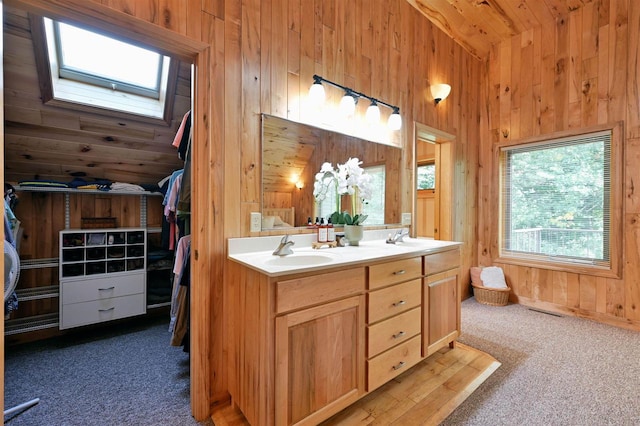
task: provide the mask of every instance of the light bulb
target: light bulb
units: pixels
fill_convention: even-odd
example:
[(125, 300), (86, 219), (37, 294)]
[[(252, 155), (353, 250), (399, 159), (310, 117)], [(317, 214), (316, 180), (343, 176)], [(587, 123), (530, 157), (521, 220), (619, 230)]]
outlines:
[(309, 99), (313, 105), (318, 106), (322, 104), (325, 100), (325, 91), (323, 85), (319, 82), (315, 82), (311, 86), (309, 90)]
[(399, 130), (402, 126), (402, 120), (398, 109), (394, 109), (393, 113), (389, 116), (387, 124), (389, 129), (393, 131)]
[(375, 124), (379, 123), (380, 119), (380, 109), (376, 102), (372, 101), (371, 105), (368, 107), (365, 116), (366, 121), (370, 124)]
[(356, 101), (354, 97), (350, 94), (345, 94), (342, 98), (339, 105), (339, 110), (342, 115), (346, 117), (350, 117), (354, 114), (356, 105)]

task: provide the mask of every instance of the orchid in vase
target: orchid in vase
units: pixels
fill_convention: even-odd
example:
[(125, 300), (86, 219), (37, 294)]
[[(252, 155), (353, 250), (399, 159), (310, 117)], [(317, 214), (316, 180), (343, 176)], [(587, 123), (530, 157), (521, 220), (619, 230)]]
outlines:
[[(331, 163), (325, 162), (321, 167), (320, 172), (316, 174), (316, 179), (314, 185), (314, 197), (318, 202), (322, 202), (329, 194), (331, 189), (334, 189), (336, 209), (331, 216), (332, 223), (336, 224), (357, 225), (361, 225), (367, 218), (366, 214), (359, 213), (360, 207), (370, 199), (372, 195), (372, 177), (364, 171), (361, 166), (362, 162), (357, 158), (349, 158), (349, 160), (343, 164), (337, 164), (337, 169), (334, 169)], [(341, 213), (341, 197), (344, 195), (349, 195), (351, 199), (351, 212), (345, 211)]]

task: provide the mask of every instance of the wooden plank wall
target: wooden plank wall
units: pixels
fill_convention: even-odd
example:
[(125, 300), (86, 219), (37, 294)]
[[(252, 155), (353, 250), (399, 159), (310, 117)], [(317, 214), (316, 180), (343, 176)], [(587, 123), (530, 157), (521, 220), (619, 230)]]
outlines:
[[(303, 112), (303, 103), (314, 73), (400, 107), (404, 123), (401, 133), (403, 152), (399, 200), (403, 211), (411, 211), (415, 194), (413, 141), (414, 121), (455, 135), (454, 238), (463, 242), (463, 272), (476, 262), (476, 187), (479, 135), (482, 123), (480, 95), (486, 72), (482, 64), (434, 26), (405, 0), (179, 0), (94, 0), (111, 8), (139, 18), (158, 26), (210, 45), (200, 65), (208, 64), (208, 70), (196, 69), (203, 78), (198, 82), (210, 93), (211, 105), (198, 119), (206, 128), (206, 140), (194, 151), (203, 154), (194, 160), (194, 209), (204, 209), (194, 213), (194, 230), (198, 238), (195, 249), (196, 276), (211, 277), (209, 286), (196, 286), (203, 294), (191, 295), (198, 305), (191, 322), (206, 322), (195, 338), (203, 340), (205, 348), (192, 355), (192, 366), (202, 373), (192, 381), (192, 410), (199, 420), (227, 395), (226, 343), (225, 278), (226, 238), (249, 236), (249, 211), (259, 211), (261, 183), (260, 112), (295, 120)], [(451, 96), (436, 107), (428, 90), (431, 83), (448, 82), (453, 87)]]
[(496, 177), (497, 157), (493, 151), (495, 143), (598, 125), (625, 121), (624, 160), (614, 166), (624, 168), (625, 195), (623, 233), (624, 245), (623, 278), (619, 280), (525, 266), (502, 265), (513, 288), (514, 301), (640, 330), (640, 233), (638, 225), (640, 210), (640, 195), (633, 189), (640, 180), (640, 169), (636, 166), (640, 156), (640, 98), (638, 92), (638, 60), (640, 52), (640, 3), (633, 0), (595, 0), (560, 17), (494, 46), (489, 59), (489, 85), (485, 119), (490, 131), (483, 134), (480, 157), (478, 258), (481, 265), (490, 265), (498, 255), (498, 215), (496, 211), (498, 186)]

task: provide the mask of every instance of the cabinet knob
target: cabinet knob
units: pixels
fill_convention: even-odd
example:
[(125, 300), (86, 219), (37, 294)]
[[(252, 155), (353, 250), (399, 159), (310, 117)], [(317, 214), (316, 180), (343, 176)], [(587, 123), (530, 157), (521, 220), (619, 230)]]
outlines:
[(394, 270), (393, 275), (402, 275), (406, 273), (406, 270), (402, 269), (402, 270), (395, 271)]
[(393, 304), (394, 307), (398, 307), (406, 304), (406, 301), (402, 300), (399, 301), (394, 303)]
[(402, 337), (406, 334), (404, 331), (401, 331), (397, 333), (392, 335), (393, 338), (396, 339)]
[(394, 369), (392, 370), (397, 370), (403, 368), (405, 366), (405, 362), (403, 361), (400, 362), (400, 363), (392, 367)]

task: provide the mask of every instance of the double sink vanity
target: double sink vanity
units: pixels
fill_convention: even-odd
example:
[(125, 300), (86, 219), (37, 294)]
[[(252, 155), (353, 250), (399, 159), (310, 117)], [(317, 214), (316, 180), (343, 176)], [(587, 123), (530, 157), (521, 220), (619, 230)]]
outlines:
[(229, 388), (232, 400), (252, 425), (318, 424), (410, 368), (443, 347), (453, 345), (460, 332), (460, 243), (409, 238), (390, 245), (386, 241), (389, 231), (367, 231), (359, 246), (312, 249), (313, 234), (291, 235), (293, 255), (277, 256), (272, 254), (282, 237), (237, 238), (229, 240), (228, 266), (230, 279), (227, 306), (229, 313)]

